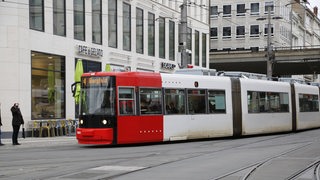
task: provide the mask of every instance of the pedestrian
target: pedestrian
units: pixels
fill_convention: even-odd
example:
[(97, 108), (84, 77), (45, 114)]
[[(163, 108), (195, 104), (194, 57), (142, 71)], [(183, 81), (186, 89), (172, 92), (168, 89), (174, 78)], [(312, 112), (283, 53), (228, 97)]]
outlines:
[(1, 128), (2, 124), (1, 117), (1, 102), (0, 105), (0, 146), (5, 145), (1, 143)]
[(19, 107), (19, 103), (13, 103), (15, 104), (11, 107), (12, 117), (13, 115), (12, 119), (13, 133), (12, 137), (12, 141), (13, 145), (20, 145), (20, 143), (18, 143), (18, 137), (20, 126), (24, 124), (23, 116), (22, 115)]

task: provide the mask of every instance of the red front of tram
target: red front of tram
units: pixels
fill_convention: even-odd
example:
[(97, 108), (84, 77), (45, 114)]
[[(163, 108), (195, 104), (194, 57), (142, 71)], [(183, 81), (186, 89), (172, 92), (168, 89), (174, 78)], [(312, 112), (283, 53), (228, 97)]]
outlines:
[[(148, 114), (144, 113), (143, 105), (144, 91), (151, 90), (159, 95), (153, 95), (157, 101), (161, 101), (161, 78), (159, 73), (127, 72), (98, 72), (96, 73), (87, 73), (83, 74), (81, 82), (79, 125), (76, 135), (79, 144), (122, 144), (133, 143), (156, 142), (163, 141), (163, 118), (162, 107), (155, 109), (157, 113)], [(147, 98), (152, 98), (149, 94)]]

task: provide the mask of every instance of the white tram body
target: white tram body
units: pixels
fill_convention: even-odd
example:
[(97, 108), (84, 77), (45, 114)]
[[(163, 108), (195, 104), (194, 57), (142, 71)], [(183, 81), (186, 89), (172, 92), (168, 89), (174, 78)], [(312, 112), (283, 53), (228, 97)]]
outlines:
[[(232, 136), (233, 134), (232, 108), (226, 108), (226, 113), (212, 114), (195, 114), (173, 115), (164, 115), (164, 141), (182, 140), (191, 139), (203, 138), (222, 137)], [(175, 74), (162, 74), (162, 86), (164, 89), (169, 88), (179, 88), (217, 90), (221, 90), (225, 91), (225, 107), (232, 107), (231, 90), (231, 81), (229, 77), (206, 76), (183, 75)], [(199, 86), (195, 88), (195, 82), (197, 82)]]
[[(296, 119), (296, 128), (297, 130), (301, 130), (320, 127), (320, 120), (319, 103), (313, 104), (309, 104), (312, 103), (312, 98), (314, 97), (313, 101), (314, 100), (318, 102), (319, 102), (318, 98), (318, 101), (316, 100), (317, 96), (319, 98), (319, 88), (316, 86), (305, 85), (305, 84), (294, 83), (293, 85), (295, 90), (296, 113), (297, 114)], [(314, 111), (312, 111), (310, 106), (317, 106), (318, 108), (314, 107)], [(307, 102), (303, 102), (303, 98), (310, 101)]]
[[(281, 82), (270, 81), (249, 79), (240, 78), (241, 86), (242, 111), (242, 135), (251, 135), (268, 133), (285, 132), (292, 130), (292, 124), (291, 101), (291, 88), (289, 83)], [(253, 112), (249, 113), (248, 106), (249, 108), (248, 92), (256, 92), (279, 93), (284, 93), (288, 95), (282, 101), (287, 102), (288, 106), (288, 112), (257, 112), (259, 113)]]

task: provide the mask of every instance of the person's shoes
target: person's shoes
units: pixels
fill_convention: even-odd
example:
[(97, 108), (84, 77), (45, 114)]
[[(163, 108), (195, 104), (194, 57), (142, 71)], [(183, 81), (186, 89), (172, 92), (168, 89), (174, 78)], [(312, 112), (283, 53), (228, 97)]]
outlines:
[(22, 145), (19, 143), (13, 143), (13, 145)]
[(6, 145), (1, 143), (0, 142), (0, 146)]

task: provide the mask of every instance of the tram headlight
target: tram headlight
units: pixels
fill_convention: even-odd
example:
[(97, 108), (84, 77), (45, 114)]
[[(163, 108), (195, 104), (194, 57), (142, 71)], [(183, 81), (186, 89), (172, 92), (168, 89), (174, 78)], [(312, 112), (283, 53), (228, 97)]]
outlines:
[(105, 126), (106, 125), (108, 121), (104, 119), (102, 122)]
[(84, 122), (84, 121), (82, 119), (79, 121), (82, 126)]

